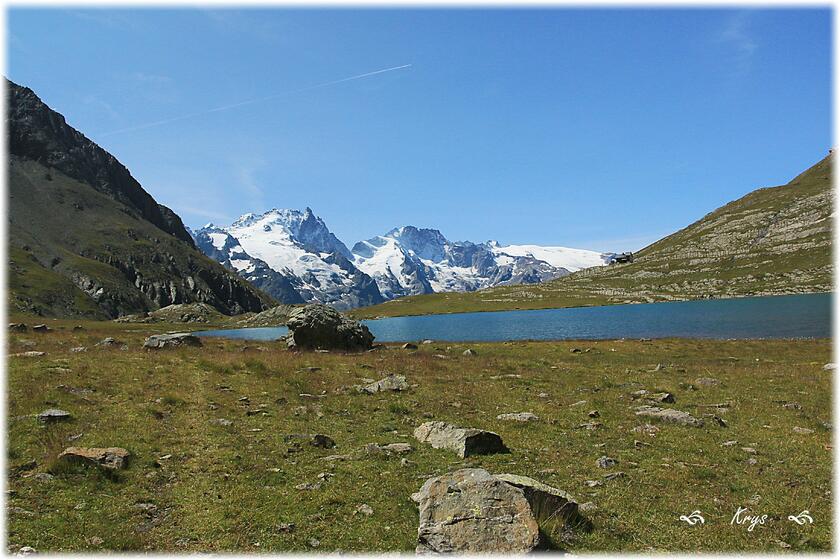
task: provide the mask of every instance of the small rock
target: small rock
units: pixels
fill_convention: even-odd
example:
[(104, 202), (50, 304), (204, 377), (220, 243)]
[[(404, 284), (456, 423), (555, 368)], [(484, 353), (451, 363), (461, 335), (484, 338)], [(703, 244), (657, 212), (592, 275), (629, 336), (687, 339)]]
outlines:
[(46, 325), (44, 324), (40, 324), (32, 327), (33, 332), (42, 332), (40, 333), (51, 331), (52, 329)]
[(72, 415), (66, 411), (58, 409), (47, 409), (37, 415), (38, 420), (43, 423), (52, 423), (70, 420)]
[(39, 351), (28, 351), (12, 354), (11, 357), (38, 357), (45, 356), (47, 352)]
[(296, 526), (294, 523), (280, 523), (275, 526), (275, 530), (282, 533), (288, 533), (293, 532)]
[(431, 344), (435, 341), (428, 339), (422, 341), (422, 344), (427, 345)]
[(585, 482), (584, 480), (584, 485), (590, 488), (592, 488), (600, 486), (603, 484), (601, 481), (591, 480), (586, 480)]
[(589, 422), (580, 424), (575, 428), (579, 429), (583, 429), (591, 431), (597, 430), (603, 426), (602, 422), (596, 422), (592, 421), (594, 422)]
[(592, 502), (587, 502), (578, 505), (578, 511), (583, 514), (589, 514), (594, 512), (598, 509), (596, 505)]
[(636, 415), (660, 420), (664, 422), (695, 427), (702, 427), (703, 421), (692, 416), (686, 412), (673, 409), (666, 409), (648, 406), (637, 407)]
[(570, 348), (570, 353), (580, 353), (583, 351), (579, 348), (575, 348), (577, 347), (573, 348)]
[(58, 461), (71, 462), (81, 462), (108, 469), (115, 470), (125, 468), (130, 454), (126, 449), (117, 447), (101, 448), (68, 447), (57, 457)]
[(616, 471), (618, 472), (610, 473), (603, 476), (604, 480), (608, 481), (613, 480), (618, 478), (622, 478), (626, 476), (624, 472), (620, 471)]
[(720, 384), (720, 381), (714, 378), (706, 377), (703, 377), (695, 379), (694, 384), (700, 386), (716, 386)]
[(398, 392), (407, 390), (409, 387), (405, 377), (401, 375), (390, 374), (381, 380), (380, 380), (364, 386), (356, 386), (356, 390), (361, 393), (372, 394), (388, 391)]
[(497, 416), (497, 420), (504, 420), (522, 422), (528, 422), (537, 421), (540, 419), (537, 415), (530, 412), (521, 412), (517, 413), (513, 413), (501, 414)]
[(722, 443), (721, 445), (725, 447), (730, 447), (734, 446), (738, 444), (738, 441), (736, 440), (730, 440)]
[(588, 415), (591, 418), (596, 418), (600, 417), (600, 414), (598, 410), (593, 410), (589, 412)]
[(292, 442), (298, 440), (306, 441), (311, 446), (324, 449), (336, 448), (336, 442), (329, 436), (322, 434), (289, 434), (284, 436), (284, 440), (287, 442)]
[(605, 469), (614, 467), (617, 463), (617, 460), (614, 459), (607, 456), (602, 456), (596, 460), (596, 465), (597, 467)]
[(37, 554), (37, 550), (35, 548), (27, 546), (24, 546), (20, 548), (16, 554), (16, 556), (27, 556)]
[(472, 349), (466, 349), (462, 354), (465, 356), (473, 356), (477, 355), (477, 352)]
[(419, 347), (415, 344), (411, 343), (406, 343), (401, 346), (402, 349), (407, 350), (417, 350), (418, 348)]
[(789, 402), (782, 405), (783, 408), (788, 409), (796, 410), (800, 410), (803, 408), (802, 407), (799, 403), (795, 402)]
[(22, 323), (10, 323), (9, 326), (9, 330), (12, 332), (26, 332), (27, 328), (26, 324)]
[(233, 422), (227, 419), (221, 418), (217, 418), (219, 419), (214, 419), (209, 422), (212, 424), (222, 426), (229, 426), (233, 424)]
[(367, 504), (361, 504), (356, 508), (355, 513), (360, 514), (362, 514), (368, 516), (373, 515), (374, 512), (372, 508)]
[(742, 447), (741, 450), (749, 454), (756, 454), (757, 452), (754, 448), (750, 447)]
[(823, 370), (824, 370), (828, 371), (837, 369), (837, 364), (835, 363), (828, 363), (823, 366)]
[(196, 336), (190, 333), (174, 333), (170, 334), (153, 335), (147, 338), (144, 342), (144, 348), (151, 349), (159, 349), (176, 347), (189, 346), (198, 347), (202, 346), (201, 340)]
[(307, 542), (308, 542), (309, 546), (313, 548), (317, 548), (320, 546), (320, 542), (318, 539), (314, 538), (310, 538)]
[(792, 428), (792, 431), (798, 434), (802, 434), (805, 435), (814, 433), (814, 430), (812, 429), (801, 427), (796, 426)]
[(70, 352), (73, 353), (77, 353), (86, 352), (87, 350), (87, 348), (83, 346), (79, 346), (81, 347), (74, 347), (70, 349)]
[(116, 346), (120, 344), (120, 343), (113, 338), (111, 337), (107, 337), (94, 345), (94, 346), (99, 347), (105, 347)]

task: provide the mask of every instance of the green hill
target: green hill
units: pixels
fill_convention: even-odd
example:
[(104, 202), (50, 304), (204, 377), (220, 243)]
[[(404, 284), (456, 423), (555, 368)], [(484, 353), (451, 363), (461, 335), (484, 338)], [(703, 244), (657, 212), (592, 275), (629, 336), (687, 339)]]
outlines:
[(8, 186), (9, 312), (59, 317), (112, 318), (127, 314), (153, 310), (172, 304), (204, 302), (227, 314), (262, 311), (275, 303), (270, 298), (195, 249), (191, 238), (176, 213), (154, 201), (117, 159), (67, 124), (62, 116), (45, 105), (31, 90), (7, 81)]
[(687, 227), (654, 243), (635, 254), (635, 262), (588, 269), (545, 284), (498, 287), (471, 293), (444, 293), (409, 297), (357, 310), (354, 314), (360, 317), (411, 315), (434, 313), (565, 307), (695, 299), (822, 292), (832, 291), (832, 154), (783, 186), (759, 189), (714, 211)]

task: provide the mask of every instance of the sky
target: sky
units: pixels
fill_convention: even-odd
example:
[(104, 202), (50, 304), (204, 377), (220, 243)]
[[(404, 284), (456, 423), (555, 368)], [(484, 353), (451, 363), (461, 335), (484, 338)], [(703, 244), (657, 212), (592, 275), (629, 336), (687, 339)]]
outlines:
[(8, 12), (6, 76), (32, 89), (73, 126), (118, 158), (157, 201), (174, 209), (189, 227), (228, 224), (245, 212), (311, 207), (348, 246), (402, 225), (437, 228), (451, 240), (568, 246), (603, 251), (636, 250), (693, 222), (714, 209), (757, 188), (783, 184), (825, 156), (832, 144), (831, 9), (330, 9), (13, 9)]

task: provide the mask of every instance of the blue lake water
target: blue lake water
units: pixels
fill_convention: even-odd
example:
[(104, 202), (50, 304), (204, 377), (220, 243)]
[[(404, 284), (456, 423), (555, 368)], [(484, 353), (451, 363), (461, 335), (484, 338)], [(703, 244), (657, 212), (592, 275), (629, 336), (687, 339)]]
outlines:
[[(388, 318), (364, 321), (379, 342), (417, 341), (427, 339), (446, 341), (477, 341), (654, 338), (676, 337), (724, 339), (793, 338), (817, 338), (830, 337), (832, 328), (832, 294), (808, 294), (802, 295), (778, 296), (555, 309), (447, 314)], [(271, 327), (206, 331), (195, 333), (201, 336), (214, 336), (250, 340), (274, 340), (288, 333), (286, 327)]]

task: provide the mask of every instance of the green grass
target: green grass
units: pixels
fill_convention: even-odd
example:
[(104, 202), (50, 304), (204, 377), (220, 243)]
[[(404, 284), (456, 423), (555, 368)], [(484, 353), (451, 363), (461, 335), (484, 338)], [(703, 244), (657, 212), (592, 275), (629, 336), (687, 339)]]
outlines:
[[(9, 334), (9, 353), (29, 350), (26, 339), (48, 354), (40, 358), (10, 358), (8, 372), (8, 463), (12, 468), (36, 460), (35, 470), (8, 474), (9, 504), (34, 514), (9, 514), (8, 543), (48, 551), (115, 550), (200, 551), (311, 551), (310, 538), (320, 540), (318, 551), (412, 551), (416, 541), (417, 509), (408, 497), (430, 476), (467, 466), (531, 476), (599, 506), (590, 516), (595, 529), (562, 544), (571, 551), (779, 551), (778, 539), (799, 551), (831, 549), (831, 433), (822, 423), (831, 420), (831, 374), (821, 368), (830, 359), (830, 341), (718, 341), (688, 340), (569, 342), (519, 342), (470, 345), (479, 355), (462, 356), (465, 345), (436, 343), (408, 353), (394, 346), (362, 355), (290, 353), (281, 344), (209, 340), (203, 348), (145, 353), (142, 338), (169, 326), (84, 322), (85, 331), (70, 331), (75, 322), (51, 321), (52, 333)], [(663, 425), (654, 437), (633, 430), (642, 423), (634, 414), (630, 393), (642, 388), (674, 392), (678, 409), (702, 415), (701, 405), (731, 400), (733, 406), (720, 414), (728, 423), (727, 429), (708, 422), (702, 429)], [(411, 437), (414, 427), (431, 418), (499, 432), (512, 454), (461, 459), (449, 452), (420, 445)], [(116, 477), (84, 468), (63, 469), (53, 463), (58, 451), (69, 445), (126, 447), (133, 455), (128, 468)], [(403, 393), (364, 396), (341, 388), (388, 373), (404, 374), (414, 387)], [(733, 513), (758, 495), (754, 511), (771, 515), (771, 522), (751, 532), (728, 525)], [(328, 433), (338, 444), (337, 449), (295, 448), (282, 438), (289, 433)], [(365, 455), (364, 444), (402, 442), (415, 446), (405, 467), (398, 458)], [(594, 460), (605, 454), (615, 458), (627, 476), (590, 489), (583, 482), (604, 476)], [(69, 410), (74, 420), (44, 428), (31, 415), (51, 406)], [(498, 413), (532, 411), (542, 420), (524, 425), (496, 420)], [(707, 519), (705, 527), (689, 527), (677, 518), (699, 508)], [(335, 474), (320, 490), (296, 490), (295, 485), (315, 481), (323, 471)], [(816, 524), (799, 528), (785, 519), (808, 508)], [(603, 427), (595, 431), (576, 429), (597, 408)], [(94, 348), (93, 343), (112, 335), (130, 348)], [(719, 378), (719, 386), (694, 387), (697, 377)], [(757, 464), (750, 467), (742, 447), (755, 447)], [(55, 479), (42, 483), (31, 475), (53, 469)], [(374, 508), (372, 517), (353, 513), (362, 502)], [(135, 506), (139, 503), (155, 504), (155, 516)], [(348, 461), (326, 461), (326, 455), (351, 455)], [(218, 417), (234, 421), (229, 427), (210, 423)], [(802, 409), (782, 408), (785, 401), (798, 401)], [(812, 434), (795, 434), (793, 426), (814, 429)], [(87, 353), (69, 353), (70, 347), (88, 346)], [(67, 392), (66, 387), (89, 388), (93, 392)], [(571, 354), (572, 347), (591, 348), (591, 352)], [(281, 523), (295, 523), (294, 531), (281, 530)], [(726, 440), (739, 440), (735, 447), (720, 446)]]

